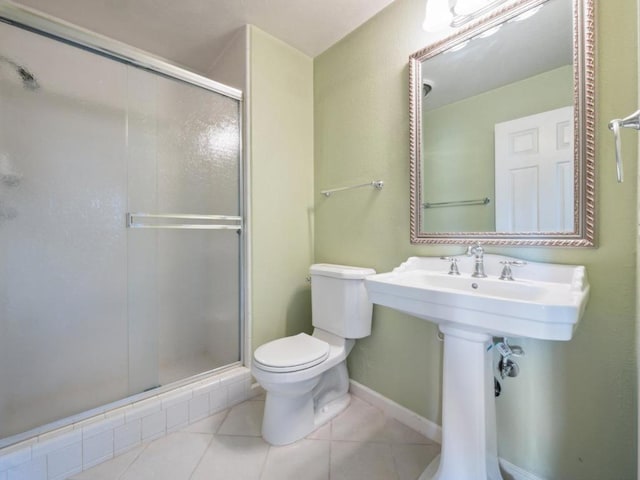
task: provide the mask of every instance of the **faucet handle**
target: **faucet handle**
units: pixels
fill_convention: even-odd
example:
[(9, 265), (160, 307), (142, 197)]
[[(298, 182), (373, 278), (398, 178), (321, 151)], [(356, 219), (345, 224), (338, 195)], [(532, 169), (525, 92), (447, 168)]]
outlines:
[(459, 269), (457, 264), (458, 260), (456, 257), (441, 257), (440, 256), (441, 260), (450, 261), (450, 268), (448, 274), (451, 275), (460, 275)]
[(517, 266), (523, 266), (527, 264), (527, 262), (526, 261), (518, 260), (507, 260), (503, 261), (500, 261), (499, 263), (504, 265)]
[(523, 266), (527, 264), (527, 262), (518, 260), (509, 260), (507, 261), (500, 261), (500, 264), (504, 265), (503, 269), (499, 278), (501, 280), (508, 280), (512, 281), (514, 280), (511, 268), (512, 266), (519, 267)]

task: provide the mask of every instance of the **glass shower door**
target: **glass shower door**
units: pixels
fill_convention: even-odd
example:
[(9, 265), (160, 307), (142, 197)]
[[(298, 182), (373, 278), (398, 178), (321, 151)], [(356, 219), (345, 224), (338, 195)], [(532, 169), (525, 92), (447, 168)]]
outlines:
[[(121, 400), (135, 394), (240, 361), (242, 229), (240, 101), (209, 90), (142, 69), (0, 22), (0, 386), (0, 446), (16, 442), (25, 431), (34, 436), (45, 425)], [(38, 83), (26, 83), (22, 75), (28, 71)]]
[(16, 70), (7, 62), (0, 63), (0, 179), (15, 179), (0, 182), (0, 383), (0, 439), (128, 396), (127, 363), (128, 353), (126, 235), (123, 214), (126, 210), (127, 169), (125, 151), (126, 106), (125, 102), (126, 66), (5, 24), (0, 24), (0, 55), (30, 71), (38, 79), (39, 89), (25, 88)]
[[(239, 102), (184, 83), (150, 74), (141, 70), (130, 69), (128, 86), (129, 96), (129, 217), (128, 221), (130, 344), (130, 390), (136, 392), (163, 385), (232, 363), (240, 360), (239, 328), (241, 235), (240, 198), (240, 121)], [(149, 332), (154, 332), (155, 338), (149, 338)]]

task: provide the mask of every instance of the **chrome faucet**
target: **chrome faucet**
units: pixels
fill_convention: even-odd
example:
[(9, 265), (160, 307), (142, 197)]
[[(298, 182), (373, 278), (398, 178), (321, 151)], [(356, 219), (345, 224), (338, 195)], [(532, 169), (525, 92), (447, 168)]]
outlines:
[(479, 242), (469, 246), (466, 253), (467, 256), (475, 256), (474, 270), (471, 276), (475, 278), (486, 278), (487, 276), (484, 271), (484, 267), (483, 260), (484, 250)]

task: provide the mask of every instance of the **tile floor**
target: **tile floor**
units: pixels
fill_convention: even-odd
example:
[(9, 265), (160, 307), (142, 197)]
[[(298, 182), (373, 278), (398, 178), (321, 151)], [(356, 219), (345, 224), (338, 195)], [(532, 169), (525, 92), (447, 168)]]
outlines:
[(354, 396), (349, 407), (331, 422), (302, 440), (291, 445), (280, 447), (271, 446), (262, 440), (260, 432), (264, 400), (259, 398), (245, 402), (149, 443), (75, 476), (71, 480), (315, 480), (415, 480), (440, 450), (440, 446), (395, 420), (385, 416), (383, 412)]

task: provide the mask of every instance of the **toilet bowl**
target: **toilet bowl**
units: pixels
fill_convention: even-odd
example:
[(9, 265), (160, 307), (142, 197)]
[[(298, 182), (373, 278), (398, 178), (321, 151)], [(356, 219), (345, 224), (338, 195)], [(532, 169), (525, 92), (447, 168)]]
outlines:
[(299, 440), (330, 420), (347, 407), (350, 401), (349, 382), (346, 360), (355, 343), (355, 339), (370, 335), (372, 306), (368, 300), (363, 280), (367, 276), (375, 273), (373, 269), (323, 264), (311, 266), (313, 335), (304, 333), (271, 341), (257, 348), (253, 355), (252, 374), (266, 392), (262, 431), (263, 438), (272, 445), (285, 445)]
[[(283, 358), (289, 358), (292, 364), (289, 369), (271, 365), (269, 351), (256, 350), (252, 370), (254, 377), (267, 392), (262, 427), (262, 436), (269, 443), (275, 445), (285, 445), (296, 441), (307, 435), (342, 411), (348, 406), (350, 399), (348, 392), (349, 382), (346, 364), (346, 358), (354, 344), (354, 340), (346, 340), (316, 329), (313, 336), (302, 334), (273, 341), (263, 346), (276, 350), (280, 346), (284, 347), (275, 357), (281, 363)], [(311, 355), (305, 354), (301, 357), (296, 356), (297, 349), (310, 345), (317, 347)], [(306, 365), (302, 362), (315, 355), (319, 355), (311, 365)]]

